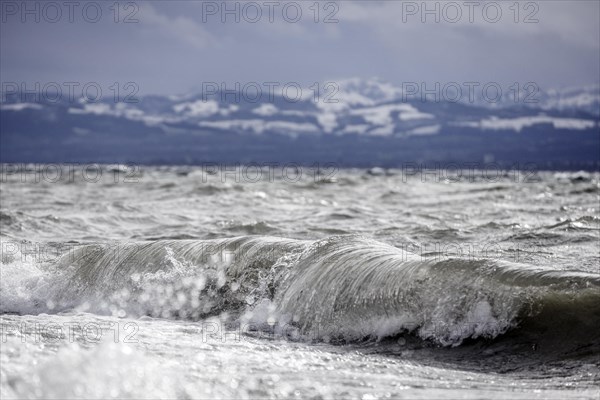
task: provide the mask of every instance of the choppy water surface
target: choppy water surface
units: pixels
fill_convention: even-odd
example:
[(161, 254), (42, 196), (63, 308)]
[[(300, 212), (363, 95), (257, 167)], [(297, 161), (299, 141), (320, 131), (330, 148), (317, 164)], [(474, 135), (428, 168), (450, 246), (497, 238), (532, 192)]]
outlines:
[(600, 175), (585, 173), (490, 171), (347, 170), (282, 167), (263, 168), (173, 167), (116, 167), (66, 166), (7, 166), (3, 169), (0, 213), (2, 250), (0, 307), (2, 331), (0, 390), (3, 398), (391, 398), (598, 398), (600, 377)]

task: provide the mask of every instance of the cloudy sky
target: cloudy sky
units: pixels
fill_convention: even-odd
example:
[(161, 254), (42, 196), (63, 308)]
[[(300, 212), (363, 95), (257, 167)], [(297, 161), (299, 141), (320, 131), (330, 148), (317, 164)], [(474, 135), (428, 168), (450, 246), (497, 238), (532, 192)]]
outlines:
[(281, 2), (252, 2), (150, 1), (118, 2), (118, 14), (113, 1), (75, 2), (68, 6), (61, 0), (55, 3), (10, 1), (2, 0), (1, 7), (0, 64), (3, 82), (97, 82), (108, 86), (113, 82), (136, 82), (142, 94), (182, 94), (201, 88), (203, 82), (298, 82), (307, 86), (312, 82), (355, 77), (377, 77), (396, 84), (404, 82), (499, 82), (503, 84), (533, 82), (546, 89), (598, 83), (600, 72), (600, 1), (556, 1), (520, 2), (516, 8), (513, 1), (428, 2), (425, 10), (422, 2), (390, 1), (354, 1), (320, 2), (316, 8), (313, 1)]

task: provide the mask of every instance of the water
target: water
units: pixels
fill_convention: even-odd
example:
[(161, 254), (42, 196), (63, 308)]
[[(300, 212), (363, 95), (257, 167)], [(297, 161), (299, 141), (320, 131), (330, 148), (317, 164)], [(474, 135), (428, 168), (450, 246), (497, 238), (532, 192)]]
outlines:
[(122, 166), (28, 166), (3, 168), (0, 216), (2, 225), (0, 390), (3, 398), (510, 398), (597, 398), (600, 379), (600, 253), (600, 174), (498, 171), (337, 170), (333, 168), (258, 168), (144, 167), (133, 170)]

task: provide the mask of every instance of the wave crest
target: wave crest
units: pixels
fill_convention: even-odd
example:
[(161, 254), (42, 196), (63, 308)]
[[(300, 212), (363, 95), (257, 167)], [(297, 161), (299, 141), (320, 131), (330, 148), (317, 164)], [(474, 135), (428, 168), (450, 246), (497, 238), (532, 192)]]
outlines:
[(76, 248), (49, 265), (24, 267), (15, 260), (3, 260), (2, 312), (30, 313), (55, 312), (70, 309), (123, 316), (147, 315), (164, 318), (200, 319), (218, 315), (230, 321), (244, 319), (260, 325), (285, 331), (293, 330), (302, 336), (324, 340), (339, 339), (349, 341), (386, 337), (408, 332), (442, 345), (460, 345), (465, 339), (494, 338), (522, 325), (534, 326), (540, 331), (548, 328), (547, 313), (549, 309), (568, 310), (576, 319), (589, 320), (589, 310), (581, 309), (577, 299), (586, 298), (586, 304), (599, 304), (600, 276), (588, 273), (559, 271), (487, 259), (450, 259), (441, 261), (425, 258), (376, 241), (355, 236), (336, 236), (314, 242), (259, 236), (200, 241), (194, 240), (165, 240), (150, 242), (89, 245)]

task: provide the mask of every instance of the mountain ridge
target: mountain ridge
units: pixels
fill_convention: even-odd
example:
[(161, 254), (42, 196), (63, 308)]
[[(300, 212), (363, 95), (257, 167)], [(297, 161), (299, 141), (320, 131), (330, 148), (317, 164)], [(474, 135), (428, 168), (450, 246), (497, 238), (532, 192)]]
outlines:
[(249, 101), (242, 94), (211, 92), (212, 98), (203, 93), (180, 96), (144, 96), (137, 102), (115, 102), (111, 99), (97, 102), (38, 99), (29, 102), (18, 93), (4, 94), (0, 106), (1, 147), (0, 162), (54, 162), (80, 160), (99, 162), (187, 163), (218, 162), (234, 163), (284, 160), (283, 155), (296, 162), (330, 161), (349, 166), (367, 166), (394, 165), (405, 162), (496, 162), (502, 165), (527, 162), (539, 164), (540, 168), (565, 168), (598, 169), (600, 117), (589, 109), (599, 98), (593, 87), (579, 90), (569, 89), (569, 96), (556, 94), (535, 106), (505, 103), (493, 106), (460, 102), (400, 100), (401, 89), (385, 82), (356, 80), (341, 81), (335, 102), (306, 95), (297, 102), (275, 94), (270, 101)]

